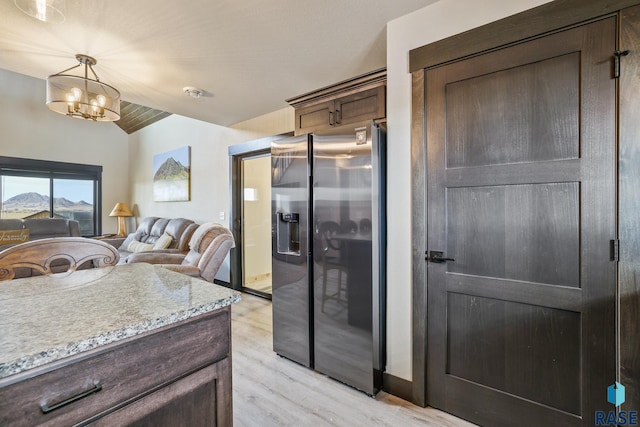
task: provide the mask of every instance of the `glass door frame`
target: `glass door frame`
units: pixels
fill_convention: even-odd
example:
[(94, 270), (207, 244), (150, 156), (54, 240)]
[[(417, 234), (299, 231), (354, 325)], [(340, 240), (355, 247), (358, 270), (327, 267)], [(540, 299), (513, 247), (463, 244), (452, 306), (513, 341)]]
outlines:
[(242, 171), (243, 160), (268, 155), (271, 153), (271, 142), (280, 139), (293, 135), (292, 132), (229, 146), (228, 150), (230, 165), (229, 169), (230, 173), (230, 207), (229, 220), (232, 232), (235, 242), (235, 248), (232, 248), (230, 254), (230, 286), (232, 289), (256, 295), (267, 299), (271, 299), (271, 294), (244, 287), (244, 270), (243, 247), (244, 237), (242, 228), (243, 222), (243, 202), (244, 198), (243, 191), (243, 169)]

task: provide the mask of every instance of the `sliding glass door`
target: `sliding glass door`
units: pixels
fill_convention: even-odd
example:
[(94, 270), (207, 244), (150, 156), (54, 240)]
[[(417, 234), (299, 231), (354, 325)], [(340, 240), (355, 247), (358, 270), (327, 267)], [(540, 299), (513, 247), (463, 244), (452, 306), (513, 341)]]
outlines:
[(242, 194), (242, 244), (243, 252), (242, 256), (243, 264), (243, 288), (260, 293), (271, 295), (271, 162), (270, 153), (242, 158)]
[(79, 221), (81, 236), (92, 236), (100, 234), (100, 219), (99, 215), (102, 166), (83, 165), (6, 157), (0, 157), (0, 218), (5, 219), (38, 218), (64, 218)]

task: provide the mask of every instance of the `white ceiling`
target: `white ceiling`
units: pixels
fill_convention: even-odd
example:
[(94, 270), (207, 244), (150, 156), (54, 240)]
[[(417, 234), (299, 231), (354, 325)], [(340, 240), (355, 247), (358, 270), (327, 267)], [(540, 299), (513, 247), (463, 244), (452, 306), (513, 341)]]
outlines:
[[(80, 0), (66, 0), (66, 22), (59, 24), (44, 23), (22, 13), (11, 0), (0, 0), (0, 68), (43, 79), (76, 64), (75, 54), (83, 52), (99, 60), (94, 68), (101, 80), (119, 89), (123, 100), (221, 125), (228, 125), (286, 107), (286, 99), (386, 66), (386, 22), (435, 2), (436, 0)], [(205, 91), (205, 96), (199, 99), (189, 98), (181, 91), (184, 86), (195, 86)]]

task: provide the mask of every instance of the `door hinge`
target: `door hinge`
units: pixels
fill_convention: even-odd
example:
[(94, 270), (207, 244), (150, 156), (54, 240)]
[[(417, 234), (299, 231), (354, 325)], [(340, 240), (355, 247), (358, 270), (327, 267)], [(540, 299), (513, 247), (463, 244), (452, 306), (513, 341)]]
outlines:
[(611, 249), (611, 261), (613, 261), (618, 262), (619, 260), (619, 241), (620, 240), (616, 239), (610, 241)]
[(614, 52), (614, 78), (617, 78), (616, 79), (620, 77), (620, 67), (621, 69), (620, 62), (620, 58), (624, 56), (626, 56), (630, 54), (630, 50), (618, 51), (618, 50)]

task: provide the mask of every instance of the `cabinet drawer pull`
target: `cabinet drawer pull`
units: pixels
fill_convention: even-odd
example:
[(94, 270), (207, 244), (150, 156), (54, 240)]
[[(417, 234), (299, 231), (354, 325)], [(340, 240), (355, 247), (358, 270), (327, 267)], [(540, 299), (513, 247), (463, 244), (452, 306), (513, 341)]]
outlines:
[(102, 390), (102, 385), (97, 381), (92, 388), (62, 401), (49, 407), (47, 402), (39, 404), (43, 414), (45, 414), (53, 411), (67, 405), (83, 398), (91, 394), (96, 393)]
[(333, 111), (329, 111), (329, 125), (332, 126), (333, 126), (334, 123), (333, 122), (334, 115)]

